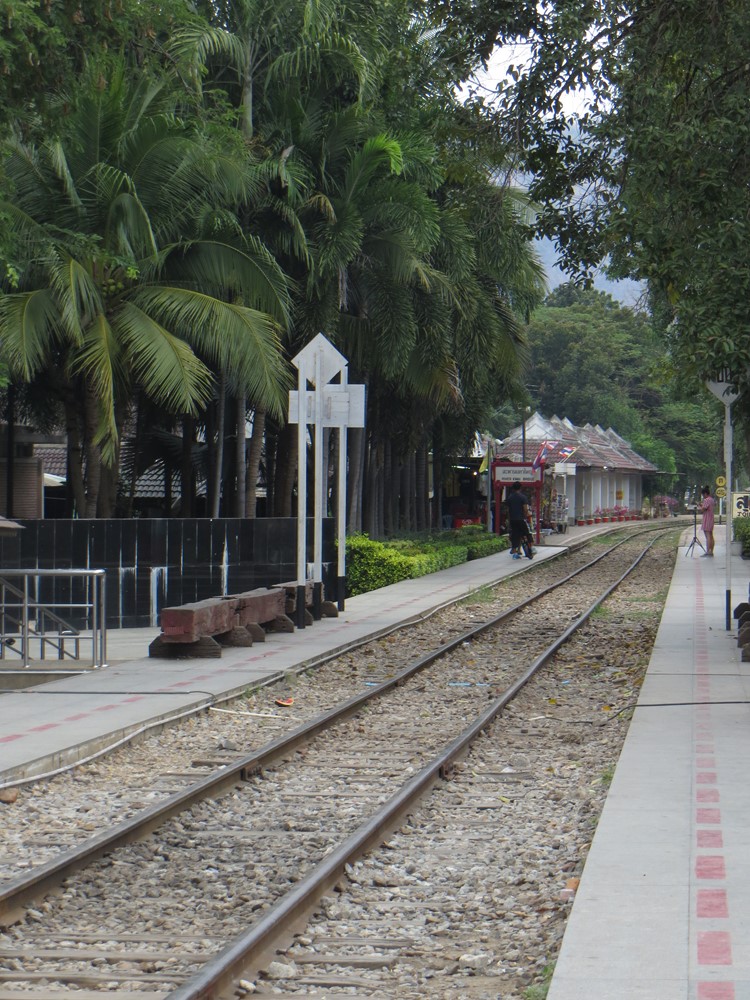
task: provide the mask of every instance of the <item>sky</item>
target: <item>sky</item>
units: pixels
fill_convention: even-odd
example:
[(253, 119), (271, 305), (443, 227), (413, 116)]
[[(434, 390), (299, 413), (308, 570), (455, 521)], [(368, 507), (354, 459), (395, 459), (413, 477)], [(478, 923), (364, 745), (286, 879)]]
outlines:
[[(477, 75), (477, 82), (491, 92), (495, 89), (497, 82), (505, 77), (507, 69), (511, 64), (520, 65), (527, 60), (527, 46), (522, 44), (499, 47), (490, 59), (487, 70)], [(600, 271), (594, 279), (594, 288), (609, 294), (624, 305), (632, 307), (636, 305), (644, 290), (642, 285), (631, 280), (613, 281)], [(570, 279), (557, 267), (557, 255), (553, 242), (543, 238), (536, 243), (538, 253), (544, 266), (550, 291)], [(580, 91), (564, 95), (563, 102), (566, 111), (570, 113), (583, 110), (586, 103), (586, 91)]]
[[(644, 288), (640, 283), (630, 280), (613, 281), (599, 271), (594, 280), (594, 288), (611, 295), (613, 299), (628, 307), (634, 307), (644, 292)], [(555, 248), (550, 239), (536, 240), (536, 249), (544, 266), (550, 291), (571, 279), (557, 267), (557, 256)]]

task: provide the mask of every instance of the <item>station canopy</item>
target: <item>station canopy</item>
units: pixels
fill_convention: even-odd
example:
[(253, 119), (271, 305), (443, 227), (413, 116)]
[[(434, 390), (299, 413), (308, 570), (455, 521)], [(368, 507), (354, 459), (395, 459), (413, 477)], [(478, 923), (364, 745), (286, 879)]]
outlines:
[(647, 473), (658, 472), (658, 468), (634, 450), (631, 445), (611, 428), (604, 429), (598, 425), (575, 426), (569, 419), (555, 416), (549, 419), (536, 412), (527, 419), (525, 424), (513, 429), (505, 439), (494, 447), (494, 457), (502, 461), (519, 462), (523, 461), (532, 462), (543, 451), (543, 459), (548, 469), (556, 463), (569, 463), (585, 469)]

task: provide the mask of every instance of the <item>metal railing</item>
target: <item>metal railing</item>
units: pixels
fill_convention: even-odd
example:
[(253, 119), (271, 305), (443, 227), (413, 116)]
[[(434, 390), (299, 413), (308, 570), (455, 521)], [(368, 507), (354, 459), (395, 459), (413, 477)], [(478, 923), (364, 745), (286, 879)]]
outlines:
[[(34, 661), (43, 661), (49, 658), (80, 660), (82, 649), (91, 648), (91, 666), (96, 669), (106, 665), (105, 570), (63, 569), (37, 569), (4, 570), (0, 582), (0, 661), (12, 656), (19, 656), (25, 669)], [(50, 578), (71, 581), (71, 592), (75, 580), (84, 581), (79, 599), (40, 600), (41, 582)], [(64, 610), (79, 623), (75, 625), (61, 615)], [(10, 579), (19, 580), (18, 585), (11, 584)]]

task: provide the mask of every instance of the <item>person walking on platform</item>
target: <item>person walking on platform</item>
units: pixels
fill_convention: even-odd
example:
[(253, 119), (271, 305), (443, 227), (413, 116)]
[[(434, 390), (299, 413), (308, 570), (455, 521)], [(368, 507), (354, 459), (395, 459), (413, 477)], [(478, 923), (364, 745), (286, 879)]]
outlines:
[(532, 541), (528, 521), (530, 514), (528, 497), (521, 490), (520, 483), (516, 482), (512, 484), (506, 500), (508, 511), (509, 530), (511, 543), (511, 552), (515, 557), (520, 557), (521, 546), (528, 559), (533, 559)]
[(711, 494), (710, 487), (707, 485), (702, 488), (702, 500), (698, 508), (702, 511), (702, 522), (701, 526), (705, 536), (706, 542), (706, 548), (705, 557), (714, 557), (714, 515), (715, 501)]

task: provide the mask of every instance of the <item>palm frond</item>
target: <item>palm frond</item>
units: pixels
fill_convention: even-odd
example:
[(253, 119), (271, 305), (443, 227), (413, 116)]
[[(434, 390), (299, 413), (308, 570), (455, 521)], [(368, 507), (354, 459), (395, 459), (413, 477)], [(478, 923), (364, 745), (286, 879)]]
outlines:
[(76, 209), (82, 209), (82, 202), (77, 190), (75, 181), (70, 168), (64, 147), (59, 140), (53, 140), (45, 146), (47, 154), (55, 175), (60, 182), (64, 193), (72, 206)]
[(124, 192), (109, 203), (104, 241), (105, 245), (109, 251), (119, 258), (134, 261), (154, 255), (158, 249), (149, 214), (137, 196), (130, 192)]
[(115, 384), (122, 375), (119, 347), (115, 333), (106, 317), (103, 313), (99, 313), (85, 331), (82, 347), (74, 356), (71, 366), (71, 372), (83, 375), (94, 391), (98, 401), (100, 412), (100, 425), (97, 431), (96, 443), (100, 443), (116, 441), (118, 434), (115, 415)]
[(142, 287), (134, 291), (131, 300), (165, 327), (186, 340), (209, 361), (246, 388), (247, 394), (279, 417), (283, 411), (284, 393), (288, 386), (288, 377), (277, 329), (270, 316), (246, 307), (224, 302), (201, 292), (173, 287), (152, 288)]
[(125, 302), (112, 320), (135, 379), (141, 384), (147, 394), (173, 413), (196, 413), (210, 399), (213, 381), (211, 373), (186, 342), (173, 334), (134, 302)]
[(43, 367), (51, 344), (60, 338), (61, 330), (60, 315), (54, 298), (50, 290), (45, 288), (29, 292), (17, 293), (0, 296), (0, 352), (13, 371), (28, 381)]
[(103, 309), (103, 305), (99, 288), (91, 275), (79, 261), (62, 250), (51, 255), (47, 265), (48, 269), (50, 285), (59, 304), (61, 322), (73, 344), (83, 343), (84, 330)]
[(372, 178), (383, 168), (390, 172), (399, 173), (403, 170), (403, 158), (399, 144), (390, 137), (383, 134), (368, 138), (360, 150), (353, 155), (345, 176), (344, 187), (344, 196), (349, 202), (358, 194), (359, 190), (371, 182)]
[(269, 196), (258, 203), (256, 210), (257, 215), (261, 215), (267, 211), (275, 218), (281, 219), (282, 227), (273, 225), (273, 234), (270, 242), (276, 248), (281, 248), (285, 256), (300, 261), (308, 268), (312, 265), (312, 259), (308, 243), (307, 233), (298, 213), (287, 203), (279, 198)]
[(199, 26), (188, 26), (175, 33), (170, 42), (170, 51), (177, 61), (187, 67), (196, 85), (199, 84), (201, 67), (211, 58), (217, 56), (227, 57), (231, 65), (241, 73), (245, 71), (247, 59), (247, 47), (243, 42), (241, 36), (218, 27), (201, 25)]
[(294, 49), (278, 56), (271, 64), (268, 71), (268, 84), (272, 85), (286, 82), (315, 74), (325, 73), (328, 69), (335, 80), (339, 80), (350, 74), (354, 76), (361, 91), (366, 86), (369, 73), (369, 64), (354, 39), (331, 31), (323, 36), (316, 37), (312, 43), (306, 40)]
[(289, 296), (287, 279), (273, 256), (257, 238), (246, 234), (242, 243), (234, 246), (216, 241), (202, 240), (174, 247), (167, 261), (167, 270), (170, 275), (190, 283), (193, 287), (212, 293), (217, 297), (232, 297), (241, 299), (243, 303), (287, 322), (289, 309)]
[[(13, 203), (23, 210), (34, 214), (35, 218), (39, 215), (38, 221), (42, 221), (55, 203), (53, 199), (57, 194), (54, 184), (54, 179), (50, 174), (46, 160), (37, 149), (22, 142), (16, 135), (11, 133), (5, 140), (2, 146), (5, 155), (3, 167), (12, 187), (13, 195)], [(39, 191), (44, 192), (48, 200), (39, 201)]]
[(364, 223), (355, 205), (348, 203), (334, 203), (336, 219), (334, 224), (318, 224), (313, 231), (316, 251), (317, 269), (322, 276), (338, 273), (341, 267), (352, 261), (360, 251), (365, 231)]

